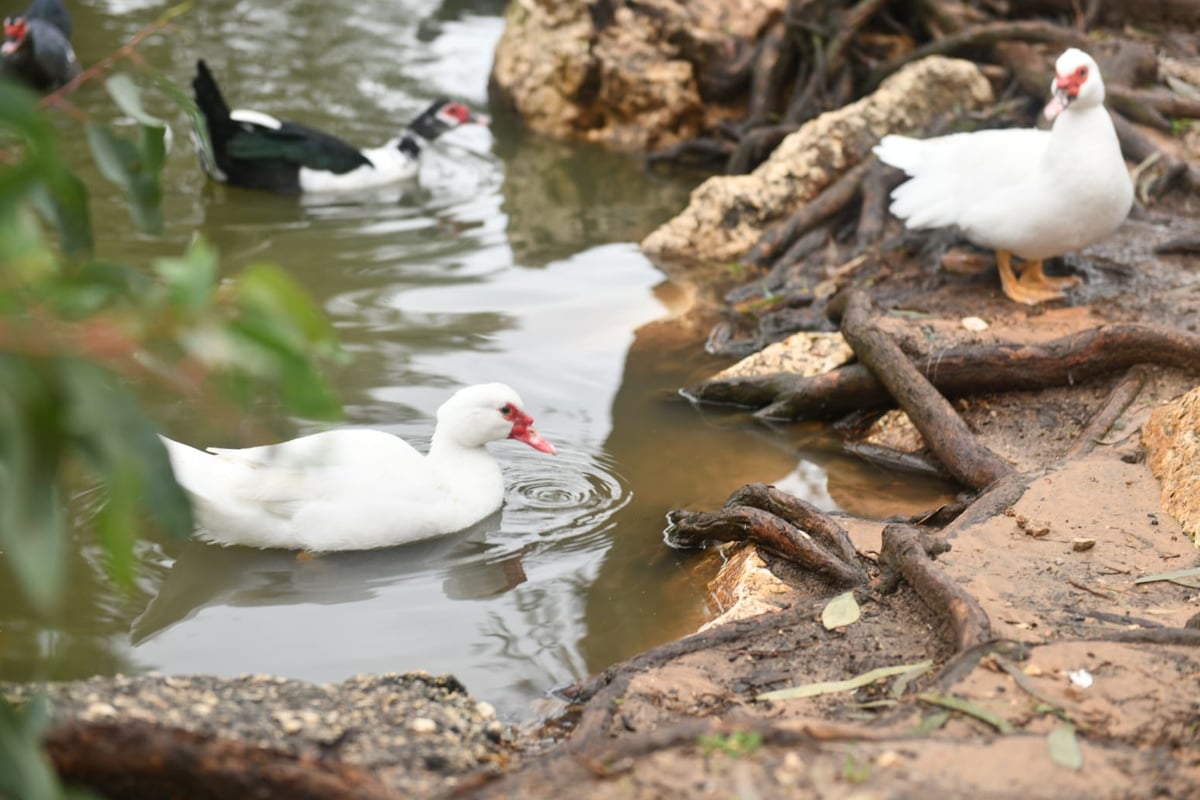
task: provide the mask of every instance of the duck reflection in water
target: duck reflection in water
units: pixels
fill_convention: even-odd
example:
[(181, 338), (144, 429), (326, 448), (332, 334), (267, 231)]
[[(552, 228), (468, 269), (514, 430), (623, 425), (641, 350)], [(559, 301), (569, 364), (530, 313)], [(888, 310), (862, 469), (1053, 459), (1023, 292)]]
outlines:
[(502, 514), (499, 510), (470, 528), (448, 535), (396, 547), (315, 555), (290, 551), (216, 546), (197, 541), (184, 543), (177, 551), (157, 594), (131, 625), (132, 644), (141, 645), (174, 625), (212, 607), (238, 608), (306, 604), (332, 605), (369, 602), (392, 586), (443, 570), (442, 593), (450, 600), (477, 600), (501, 595), (526, 581), (521, 552), (492, 556), (489, 552), (499, 547), (486, 542), (488, 535), (499, 531)]

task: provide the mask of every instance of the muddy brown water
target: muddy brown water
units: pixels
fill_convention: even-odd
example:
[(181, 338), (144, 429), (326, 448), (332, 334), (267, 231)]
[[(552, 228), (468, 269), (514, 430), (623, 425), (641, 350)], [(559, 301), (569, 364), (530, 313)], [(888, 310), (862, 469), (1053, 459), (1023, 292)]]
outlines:
[[(535, 139), (501, 117), (492, 127), (457, 130), (427, 153), (417, 184), (368, 198), (300, 201), (209, 186), (196, 167), (181, 115), (152, 95), (146, 104), (172, 121), (176, 132), (165, 181), (166, 233), (155, 239), (136, 232), (117, 191), (90, 166), (81, 129), (62, 120), (68, 152), (90, 189), (100, 256), (140, 261), (179, 253), (196, 230), (218, 245), (228, 274), (261, 259), (283, 264), (326, 310), (355, 361), (335, 374), (349, 424), (382, 428), (425, 445), (436, 406), (459, 385), (501, 379), (519, 389), (541, 432), (560, 448), (557, 460), (512, 444), (494, 447), (510, 481), (505, 509), (469, 531), (405, 548), (298, 560), (293, 555), (147, 539), (140, 545), (136, 590), (125, 594), (106, 583), (99, 554), (85, 534), (76, 536), (71, 591), (58, 618), (38, 621), (21, 603), (7, 575), (0, 575), (0, 679), (67, 679), (122, 672), (273, 674), (330, 682), (363, 672), (418, 670), (453, 673), (512, 720), (547, 711), (551, 690), (643, 649), (689, 632), (711, 614), (695, 556), (665, 549), (660, 538), (665, 512), (673, 507), (711, 507), (747, 480), (774, 480), (822, 507), (886, 513), (925, 507), (942, 487), (884, 477), (839, 455), (819, 427), (763, 428), (736, 415), (699, 411), (674, 397), (674, 390), (725, 364), (704, 355), (697, 335), (662, 321), (688, 306), (688, 291), (670, 283), (633, 244), (683, 205), (695, 179), (648, 176), (633, 157)], [(196, 56), (207, 58), (231, 102), (323, 127), (363, 145), (380, 143), (439, 94), (486, 107), (486, 78), (502, 23), (500, 2), (219, 2), (203, 3), (180, 19), (177, 34), (153, 38), (139, 49), (149, 64), (186, 86)], [(169, 434), (196, 444), (246, 444), (318, 431), (323, 424), (273, 413), (268, 397), (256, 426), (220, 409), (159, 397), (150, 406)], [(79, 59), (91, 64), (162, 12), (158, 2), (73, 2)], [(114, 114), (101, 86), (84, 86), (73, 102), (103, 120)], [(85, 509), (99, 500), (89, 493), (78, 504)]]

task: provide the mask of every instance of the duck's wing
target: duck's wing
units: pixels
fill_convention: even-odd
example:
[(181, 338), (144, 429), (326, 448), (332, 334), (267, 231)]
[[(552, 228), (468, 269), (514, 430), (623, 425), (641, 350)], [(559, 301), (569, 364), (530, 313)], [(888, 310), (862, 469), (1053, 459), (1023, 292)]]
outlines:
[(30, 19), (28, 23), (33, 62), (44, 77), (49, 88), (56, 88), (65, 84), (74, 79), (81, 71), (72, 47), (67, 37), (52, 23), (43, 19)]
[(326, 469), (373, 469), (383, 466), (394, 472), (410, 466), (417, 467), (424, 458), (418, 451), (398, 436), (372, 429), (340, 429), (306, 436), (276, 444), (240, 449), (208, 448), (209, 452), (226, 462), (252, 468), (278, 470), (282, 472), (311, 470), (318, 473)]
[(226, 151), (230, 157), (251, 161), (264, 160), (281, 160), (302, 167), (339, 174), (350, 172), (360, 167), (372, 165), (359, 149), (333, 135), (292, 122), (281, 121), (262, 113), (238, 109), (231, 112), (230, 119), (237, 124), (238, 130), (229, 137), (226, 143)]
[(1042, 156), (1049, 142), (1050, 132), (1033, 129), (1002, 129), (950, 135), (926, 140), (919, 140), (893, 136), (884, 137), (876, 151), (882, 161), (902, 169), (912, 177), (892, 192), (892, 213), (906, 221), (909, 228), (930, 228), (962, 223), (963, 216), (977, 203), (993, 201), (998, 194), (1013, 193), (1019, 195), (1030, 181), (1036, 180)]
[(426, 471), (422, 469), (424, 456), (399, 437), (381, 431), (366, 429), (343, 429), (312, 435), (277, 444), (243, 449), (208, 449), (230, 480), (226, 484), (232, 499), (262, 511), (279, 520), (289, 520), (323, 498), (357, 496), (364, 498), (391, 490), (399, 483), (422, 485)]

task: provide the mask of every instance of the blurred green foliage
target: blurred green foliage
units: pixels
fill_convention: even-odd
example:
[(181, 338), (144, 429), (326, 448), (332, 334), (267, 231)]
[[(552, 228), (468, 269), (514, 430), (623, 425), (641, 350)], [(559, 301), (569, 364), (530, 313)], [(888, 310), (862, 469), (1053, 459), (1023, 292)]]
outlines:
[[(135, 542), (148, 524), (180, 538), (191, 534), (192, 521), (187, 499), (174, 480), (155, 426), (130, 387), (135, 384), (159, 384), (197, 400), (220, 396), (245, 404), (267, 391), (288, 410), (314, 418), (336, 418), (341, 407), (317, 364), (342, 358), (329, 323), (281, 269), (262, 263), (223, 281), (216, 250), (197, 237), (184, 253), (143, 266), (94, 259), (87, 189), (62, 160), (56, 130), (27, 90), (0, 78), (0, 387), (0, 564), (40, 613), (52, 613), (63, 594), (70, 537), (66, 504), (68, 479), (82, 468), (103, 486), (106, 499), (89, 527), (103, 548), (112, 578), (127, 584), (133, 580)], [(137, 84), (119, 73), (106, 80), (106, 88), (121, 112), (137, 121), (137, 139), (126, 138), (101, 123), (86, 121), (87, 142), (101, 173), (125, 192), (134, 222), (147, 234), (162, 231), (161, 174), (166, 152), (166, 123), (145, 111)], [(0, 795), (16, 798), (64, 797), (37, 744), (46, 724), (46, 711), (37, 702), (17, 711), (0, 700)], [(194, 119), (196, 111), (184, 93), (159, 77), (159, 89)]]

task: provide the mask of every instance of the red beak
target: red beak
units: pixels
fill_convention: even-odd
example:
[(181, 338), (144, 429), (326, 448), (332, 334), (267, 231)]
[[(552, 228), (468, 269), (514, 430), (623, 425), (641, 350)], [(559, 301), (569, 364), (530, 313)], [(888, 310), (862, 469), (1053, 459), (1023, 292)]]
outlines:
[(539, 435), (533, 427), (531, 418), (524, 416), (514, 424), (509, 438), (523, 442), (537, 450), (554, 455), (556, 451), (553, 445)]

